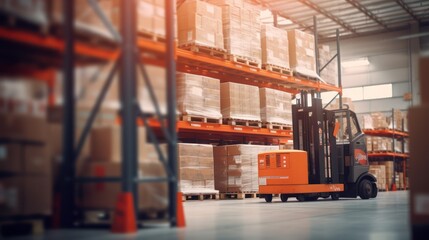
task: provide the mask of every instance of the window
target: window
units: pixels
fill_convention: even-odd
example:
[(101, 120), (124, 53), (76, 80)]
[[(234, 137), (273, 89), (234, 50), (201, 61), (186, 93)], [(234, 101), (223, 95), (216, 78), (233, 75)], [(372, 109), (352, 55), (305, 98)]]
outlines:
[(363, 87), (345, 88), (343, 90), (343, 97), (348, 97), (352, 99), (353, 101), (366, 100), (378, 99), (385, 98), (391, 98), (393, 95), (392, 84), (380, 84), (382, 85), (364, 86)]

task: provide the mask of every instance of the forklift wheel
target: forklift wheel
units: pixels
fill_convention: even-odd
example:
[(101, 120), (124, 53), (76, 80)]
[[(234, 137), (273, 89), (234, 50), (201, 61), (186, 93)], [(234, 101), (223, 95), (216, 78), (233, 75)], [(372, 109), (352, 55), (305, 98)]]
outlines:
[(378, 188), (375, 182), (372, 182), (372, 193), (371, 198), (376, 198), (378, 194)]
[(289, 197), (285, 194), (282, 194), (281, 193), (280, 198), (282, 202), (287, 202), (288, 198)]
[(305, 200), (308, 201), (317, 201), (318, 197), (319, 196), (312, 196), (310, 197), (305, 197)]
[(267, 203), (271, 203), (273, 198), (272, 194), (267, 194), (265, 195), (264, 196), (265, 200)]
[(369, 199), (373, 194), (373, 189), (372, 185), (370, 181), (366, 179), (364, 179), (360, 182), (359, 187), (359, 195), (361, 199)]
[(306, 201), (306, 199), (304, 195), (300, 195), (295, 198), (300, 202), (302, 202)]
[(332, 200), (339, 200), (339, 196), (340, 198), (339, 193), (332, 193), (331, 196)]

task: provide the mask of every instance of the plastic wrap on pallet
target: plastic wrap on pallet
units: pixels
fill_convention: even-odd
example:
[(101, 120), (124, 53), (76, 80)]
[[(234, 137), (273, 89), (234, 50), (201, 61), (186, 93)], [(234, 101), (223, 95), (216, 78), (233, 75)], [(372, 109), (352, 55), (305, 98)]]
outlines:
[[(337, 71), (337, 61), (334, 59), (332, 62), (327, 65), (326, 66), (320, 73), (320, 77), (327, 83), (332, 85), (336, 85), (337, 83), (337, 76), (338, 78)], [(319, 45), (319, 57), (320, 67), (322, 67), (329, 62), (329, 61), (333, 56), (330, 50), (329, 45)]]
[(371, 165), (369, 167), (369, 172), (374, 175), (377, 179), (377, 181), (376, 183), (379, 190), (386, 190), (386, 166), (382, 165), (373, 165), (371, 162)]
[(224, 193), (243, 192), (258, 192), (258, 174), (257, 157), (260, 152), (275, 150), (279, 150), (279, 146), (246, 145), (228, 145), (224, 146), (214, 147), (215, 187), (219, 191)]
[(180, 177), (180, 191), (187, 193), (209, 193), (215, 191), (214, 178), (214, 170), (213, 149), (213, 145), (196, 144), (192, 144), (178, 143), (178, 157)]
[[(107, 39), (113, 39), (112, 35), (104, 25), (101, 20), (96, 13), (87, 0), (74, 0), (75, 6), (75, 24), (76, 32), (83, 34), (87, 36), (92, 35), (100, 36)], [(119, 6), (118, 1), (104, 0), (97, 0), (98, 4), (101, 9), (108, 19), (111, 19), (111, 22), (116, 29), (118, 29), (119, 23)], [(49, 3), (50, 14), (49, 14), (51, 23), (58, 26), (58, 28), (62, 28), (63, 16), (63, 12), (62, 1), (54, 0), (50, 0)]]
[(290, 67), (289, 62), (288, 42), (288, 38), (287, 31), (277, 28), (272, 25), (262, 25), (261, 37), (262, 59), (262, 64), (268, 64), (280, 67), (288, 68)]
[(392, 147), (393, 138), (383, 137), (377, 137), (373, 136), (372, 138), (373, 146), (373, 151), (382, 151), (391, 152), (393, 148)]
[[(145, 65), (145, 68), (149, 77), (150, 82), (157, 102), (159, 107), (162, 114), (167, 114), (167, 109), (166, 76), (166, 72), (165, 68), (149, 65)], [(152, 114), (156, 112), (156, 109), (153, 101), (150, 95), (149, 87), (145, 82), (139, 71), (138, 77), (137, 90), (137, 95), (140, 106), (143, 112)]]
[(38, 25), (41, 27), (47, 28), (49, 23), (48, 18), (48, 5), (46, 0), (27, 0), (23, 1), (11, 0), (0, 0), (0, 13), (7, 15), (29, 22), (29, 23)]
[(242, 84), (227, 82), (228, 83), (221, 83), (221, 111), (223, 118), (259, 121), (261, 120), (260, 111), (259, 89), (255, 86), (246, 85)]
[(364, 114), (362, 117), (362, 129), (374, 129), (373, 123), (372, 116), (368, 114)]
[(178, 39), (179, 45), (192, 44), (201, 45), (211, 47), (218, 49), (224, 49), (224, 45), (222, 25), (222, 9), (219, 7), (206, 2), (193, 0), (194, 1), (187, 1), (180, 6), (177, 13), (178, 17)]
[(315, 48), (314, 37), (313, 35), (297, 30), (288, 30), (289, 55), (289, 60), (291, 68), (296, 72), (300, 74), (320, 79), (316, 72)]
[(394, 121), (392, 121), (392, 117), (389, 117), (388, 120), (389, 124), (388, 127), (389, 129), (393, 129), (402, 131), (403, 129), (402, 125), (404, 116), (403, 117), (403, 113), (400, 110), (396, 109), (394, 109), (393, 114)]
[(368, 135), (364, 136), (366, 137), (366, 140), (367, 152), (372, 152), (373, 150), (373, 137)]
[(260, 40), (261, 38), (260, 34), (261, 30), (260, 13), (259, 7), (242, 0), (207, 0), (209, 2), (222, 7), (222, 18), (224, 41), (224, 45), (229, 54), (247, 58), (258, 63), (261, 63), (261, 44)]
[(185, 115), (191, 115), (218, 119), (222, 118), (220, 106), (220, 81), (217, 79), (198, 75), (179, 73), (177, 76), (177, 103), (178, 111)]
[(261, 113), (261, 120), (264, 122), (273, 123), (288, 124), (292, 125), (292, 114), (291, 105), (292, 107), (291, 98), (291, 94), (289, 93), (273, 89), (265, 88), (260, 88), (259, 90)]
[(404, 139), (404, 153), (409, 153), (409, 139)]

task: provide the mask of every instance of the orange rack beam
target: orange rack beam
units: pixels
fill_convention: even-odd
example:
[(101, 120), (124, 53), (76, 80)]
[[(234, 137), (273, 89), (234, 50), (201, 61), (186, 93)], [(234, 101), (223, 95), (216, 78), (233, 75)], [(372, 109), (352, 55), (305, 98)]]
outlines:
[(373, 158), (392, 157), (405, 158), (409, 158), (409, 155), (407, 154), (402, 153), (386, 152), (383, 152), (379, 153), (370, 153), (369, 152), (368, 157)]
[(370, 129), (363, 130), (363, 132), (368, 135), (374, 136), (378, 136), (391, 137), (393, 136), (397, 138), (400, 137), (408, 137), (409, 135), (408, 133), (391, 129), (379, 129), (373, 130), (371, 129)]

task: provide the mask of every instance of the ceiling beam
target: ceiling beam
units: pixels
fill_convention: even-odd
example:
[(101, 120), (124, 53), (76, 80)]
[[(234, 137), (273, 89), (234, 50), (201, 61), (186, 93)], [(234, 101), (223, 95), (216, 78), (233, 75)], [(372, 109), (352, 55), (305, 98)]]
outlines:
[(389, 29), (387, 25), (384, 23), (374, 14), (364, 6), (358, 2), (354, 0), (346, 0), (347, 2), (363, 13), (375, 22), (381, 26), (386, 29)]
[(410, 7), (402, 0), (396, 0), (396, 3), (402, 7), (412, 18), (418, 22), (420, 22), (420, 20), (414, 13)]
[(327, 11), (321, 8), (316, 4), (309, 0), (298, 0), (302, 3), (306, 5), (312, 9), (323, 15), (328, 18), (332, 20), (345, 29), (354, 34), (357, 34), (357, 32), (350, 26), (344, 22), (340, 19), (333, 15)]

